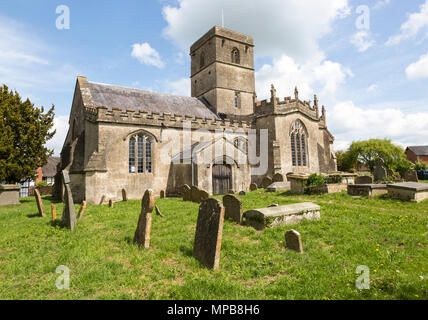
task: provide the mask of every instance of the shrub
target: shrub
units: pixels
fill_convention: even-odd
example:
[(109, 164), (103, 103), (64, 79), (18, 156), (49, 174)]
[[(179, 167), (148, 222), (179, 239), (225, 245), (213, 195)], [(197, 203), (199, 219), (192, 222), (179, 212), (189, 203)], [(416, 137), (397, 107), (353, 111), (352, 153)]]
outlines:
[(426, 164), (422, 162), (417, 162), (414, 167), (414, 170), (420, 171), (421, 170), (427, 170), (428, 167), (427, 164)]
[(50, 185), (45, 181), (42, 181), (35, 184), (36, 189), (38, 187), (45, 187)]
[(326, 184), (326, 182), (324, 176), (320, 175), (314, 173), (310, 175), (307, 181), (307, 186), (317, 186)]

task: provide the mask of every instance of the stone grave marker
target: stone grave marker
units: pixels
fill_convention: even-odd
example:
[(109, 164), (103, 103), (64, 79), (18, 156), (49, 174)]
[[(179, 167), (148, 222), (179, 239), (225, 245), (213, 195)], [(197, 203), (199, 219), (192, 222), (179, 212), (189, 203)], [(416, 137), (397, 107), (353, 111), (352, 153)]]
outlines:
[(100, 202), (100, 205), (103, 205), (107, 198), (106, 195), (103, 195)]
[(200, 190), (200, 198), (201, 202), (209, 198), (209, 196), (208, 192), (207, 192), (204, 190)]
[(128, 202), (127, 193), (125, 189), (122, 189), (122, 201), (126, 202), (127, 200)]
[(258, 190), (258, 185), (256, 183), (252, 183), (250, 186), (250, 191), (254, 191)]
[(155, 203), (153, 192), (151, 189), (146, 190), (142, 200), (142, 209), (139, 218), (138, 224), (135, 233), (133, 242), (139, 246), (143, 246), (148, 249), (150, 245), (150, 239), (152, 216), (152, 212), (154, 208), (154, 201)]
[(221, 245), (224, 217), (224, 209), (220, 201), (211, 198), (206, 200), (200, 205), (199, 210), (195, 235), (193, 252), (193, 256), (199, 260), (203, 265), (211, 269), (218, 269), (219, 267)]
[(38, 189), (34, 189), (34, 193), (38, 210), (40, 216), (45, 217), (45, 212), (44, 208), (40, 194), (39, 190)]
[(384, 162), (381, 158), (377, 158), (375, 161), (374, 169), (373, 173), (375, 182), (376, 181), (382, 181), (387, 177), (387, 173), (385, 168), (384, 166)]
[(161, 190), (160, 194), (160, 198), (163, 199), (165, 198), (165, 191), (163, 190)]
[(262, 182), (262, 186), (263, 188), (267, 188), (268, 186), (272, 184), (272, 178), (269, 176), (267, 176), (263, 178)]
[(113, 208), (114, 206), (113, 200), (111, 198), (109, 201), (109, 208)]
[(276, 173), (273, 177), (273, 182), (284, 182), (284, 176), (280, 173)]
[(200, 203), (201, 202), (200, 197), (200, 191), (198, 187), (194, 186), (192, 186), (191, 189), (191, 201), (196, 203)]
[(65, 201), (65, 203), (62, 216), (62, 223), (67, 227), (73, 231), (76, 223), (76, 218), (73, 199), (70, 184), (70, 180), (68, 172), (69, 171), (63, 170), (62, 173), (65, 190), (64, 203)]
[(157, 207), (159, 206), (155, 206), (155, 211), (158, 216), (163, 217), (164, 217), (159, 208)]
[(297, 251), (295, 252), (303, 253), (303, 247), (300, 233), (294, 230), (291, 230), (285, 233), (285, 238), (286, 248), (290, 250)]
[(78, 214), (78, 219), (81, 219), (83, 216), (84, 212), (86, 208), (86, 201), (83, 201)]
[(406, 182), (419, 182), (417, 172), (414, 170), (409, 170), (405, 172), (405, 176), (404, 178)]
[(235, 195), (235, 191), (231, 189), (230, 188), (227, 192), (227, 194), (233, 195), (234, 193)]
[(242, 196), (246, 196), (246, 192), (244, 191), (242, 191), (238, 193), (240, 194), (238, 195)]
[(355, 180), (355, 184), (373, 184), (373, 178), (370, 176), (357, 176)]
[(182, 191), (183, 201), (191, 201), (191, 188), (186, 184), (182, 187)]
[(242, 217), (243, 213), (242, 208), (242, 201), (235, 196), (228, 194), (230, 195), (225, 195), (223, 198), (223, 204), (225, 212), (225, 218), (230, 219), (239, 224), (243, 223), (242, 222)]

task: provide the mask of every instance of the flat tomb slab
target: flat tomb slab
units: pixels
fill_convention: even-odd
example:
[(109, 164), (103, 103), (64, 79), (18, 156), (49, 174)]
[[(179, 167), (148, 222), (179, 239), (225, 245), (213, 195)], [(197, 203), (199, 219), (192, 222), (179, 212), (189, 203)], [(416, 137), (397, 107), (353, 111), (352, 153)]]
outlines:
[(388, 192), (386, 184), (357, 184), (353, 185), (348, 185), (347, 187), (347, 191), (349, 195), (354, 196), (372, 196), (385, 194)]
[(291, 185), (290, 182), (274, 182), (266, 188), (266, 191), (269, 192), (285, 191), (290, 190)]
[(20, 204), (19, 198), (20, 186), (16, 185), (0, 185), (0, 207), (7, 206), (19, 206)]
[(258, 230), (263, 230), (264, 228), (268, 228), (280, 226), (291, 225), (298, 223), (303, 220), (320, 220), (321, 217), (320, 212), (320, 206), (312, 203), (299, 203), (295, 204), (274, 207), (251, 210), (244, 213), (244, 224), (251, 226)]
[(400, 199), (402, 200), (420, 202), (428, 198), (428, 184), (413, 182), (404, 182), (406, 183), (390, 184), (387, 187), (388, 191), (388, 195), (392, 198)]

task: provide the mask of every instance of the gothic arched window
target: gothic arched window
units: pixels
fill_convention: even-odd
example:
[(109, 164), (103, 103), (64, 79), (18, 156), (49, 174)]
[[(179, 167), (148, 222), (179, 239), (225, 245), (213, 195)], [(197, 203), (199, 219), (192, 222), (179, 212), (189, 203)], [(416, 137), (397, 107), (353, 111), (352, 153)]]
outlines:
[(203, 51), (200, 56), (200, 68), (203, 68), (205, 65), (205, 55)]
[(153, 139), (149, 136), (144, 134), (138, 134), (138, 135), (131, 137), (129, 141), (129, 173), (152, 173), (152, 143)]
[(232, 63), (240, 64), (240, 53), (238, 49), (237, 48), (233, 48), (231, 54), (231, 59)]
[(292, 125), (290, 131), (291, 148), (292, 164), (294, 166), (302, 166), (304, 167), (308, 165), (307, 148), (307, 137), (308, 139), (307, 131), (304, 125), (300, 120), (296, 120)]

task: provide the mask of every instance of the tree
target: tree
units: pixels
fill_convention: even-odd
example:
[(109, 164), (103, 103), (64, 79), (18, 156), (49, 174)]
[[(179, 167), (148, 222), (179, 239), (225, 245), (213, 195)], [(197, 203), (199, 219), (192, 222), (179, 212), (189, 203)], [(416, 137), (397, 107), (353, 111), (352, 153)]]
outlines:
[(44, 144), (54, 136), (56, 130), (49, 132), (53, 126), (54, 112), (54, 105), (44, 114), (44, 107), (37, 108), (27, 99), (24, 103), (17, 92), (10, 91), (6, 85), (0, 88), (0, 181), (14, 184), (25, 179), (34, 179), (36, 174), (36, 169), (46, 164), (48, 157), (52, 155), (53, 151), (46, 148)]
[(349, 151), (338, 151), (334, 154), (336, 155), (337, 165), (339, 171), (348, 172), (355, 168), (355, 167), (357, 163), (356, 159), (353, 158)]
[(400, 146), (394, 145), (389, 139), (369, 139), (371, 140), (353, 142), (349, 148), (349, 156), (353, 161), (357, 161), (365, 165), (373, 172), (375, 160), (379, 158), (383, 159), (386, 168), (394, 170), (400, 169), (400, 172), (404, 168), (408, 166), (408, 161), (405, 156), (404, 150)]

